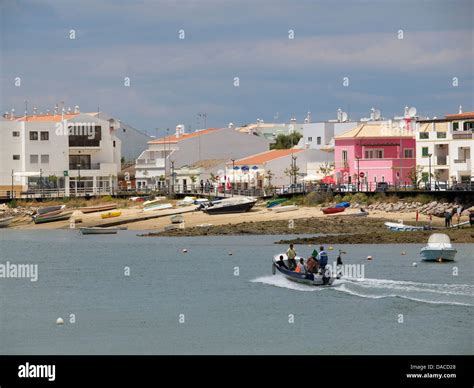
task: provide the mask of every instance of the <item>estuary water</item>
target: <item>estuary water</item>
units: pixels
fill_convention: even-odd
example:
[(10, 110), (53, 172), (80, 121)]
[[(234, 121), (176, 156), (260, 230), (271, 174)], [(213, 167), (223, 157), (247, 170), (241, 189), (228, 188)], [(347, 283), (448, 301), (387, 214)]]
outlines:
[[(284, 236), (247, 236), (164, 238), (138, 237), (135, 231), (121, 231), (118, 235), (82, 236), (77, 230), (33, 231), (1, 230), (0, 235), (0, 265), (25, 264), (38, 265), (37, 282), (26, 278), (0, 278), (0, 354), (336, 354), (473, 354), (474, 270), (474, 244), (457, 244), (458, 254), (454, 263), (438, 264), (420, 262), (419, 250), (423, 245), (335, 245), (330, 253), (330, 262), (335, 261), (339, 247), (348, 253), (343, 256), (344, 263), (363, 265), (364, 279), (348, 278), (338, 280), (333, 288), (319, 288), (297, 284), (271, 273), (271, 258), (288, 247), (273, 244)], [(307, 257), (315, 246), (296, 245), (297, 253)], [(55, 325), (58, 317), (64, 318), (64, 325)]]

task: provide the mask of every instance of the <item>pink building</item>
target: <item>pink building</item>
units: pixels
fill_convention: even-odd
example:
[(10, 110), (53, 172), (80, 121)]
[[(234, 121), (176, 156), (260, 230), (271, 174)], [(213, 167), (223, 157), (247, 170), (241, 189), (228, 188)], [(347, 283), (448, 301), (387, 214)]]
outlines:
[(391, 185), (410, 185), (409, 173), (416, 164), (416, 142), (414, 132), (410, 129), (401, 129), (398, 123), (386, 122), (371, 122), (363, 123), (344, 133), (335, 137), (335, 163), (336, 183), (357, 184), (358, 178), (361, 185), (361, 190), (368, 188), (373, 189), (377, 182), (386, 182)]

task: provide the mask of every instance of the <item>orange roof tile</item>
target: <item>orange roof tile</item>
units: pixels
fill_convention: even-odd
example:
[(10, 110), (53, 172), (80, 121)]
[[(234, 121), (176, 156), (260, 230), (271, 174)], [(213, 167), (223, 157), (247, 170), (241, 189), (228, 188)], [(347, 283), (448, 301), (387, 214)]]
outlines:
[(41, 122), (59, 122), (64, 119), (67, 120), (73, 118), (79, 114), (80, 113), (73, 113), (69, 114), (64, 114), (63, 116), (59, 114), (57, 115), (32, 115), (26, 116), (18, 117), (13, 121)]
[(298, 153), (305, 150), (301, 149), (279, 149), (277, 150), (273, 150), (267, 151), (257, 154), (235, 161), (235, 165), (258, 165), (283, 157), (290, 155), (293, 153)]
[(449, 114), (445, 116), (447, 120), (448, 119), (473, 119), (474, 117), (474, 111), (470, 111), (472, 112), (467, 112), (455, 114)]
[(187, 133), (183, 134), (178, 137), (176, 137), (175, 133), (174, 135), (166, 136), (159, 139), (149, 141), (148, 144), (163, 144), (176, 143), (182, 140), (184, 140), (202, 135), (203, 135), (215, 132), (219, 130), (222, 130), (224, 128), (209, 128), (207, 129), (190, 133)]

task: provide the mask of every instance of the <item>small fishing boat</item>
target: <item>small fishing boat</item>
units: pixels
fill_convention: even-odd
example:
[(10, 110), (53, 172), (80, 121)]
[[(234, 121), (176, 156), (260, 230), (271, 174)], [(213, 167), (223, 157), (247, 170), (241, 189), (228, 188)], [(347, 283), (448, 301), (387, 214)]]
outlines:
[(279, 205), (270, 208), (274, 213), (278, 213), (292, 211), (298, 210), (298, 206), (296, 205), (289, 205), (283, 206)]
[(425, 227), (421, 226), (417, 226), (409, 225), (404, 224), (402, 220), (398, 220), (400, 221), (398, 223), (390, 222), (385, 222), (384, 224), (389, 230), (394, 231), (414, 231), (425, 230)]
[(348, 202), (342, 202), (338, 203), (334, 206), (337, 208), (346, 208), (350, 207), (350, 203)]
[[(285, 276), (289, 280), (295, 282), (304, 284), (312, 286), (328, 286), (332, 285), (335, 279), (332, 275), (331, 266), (327, 264), (324, 276), (320, 273), (315, 274), (307, 273), (301, 273), (289, 270), (279, 265), (280, 261), (280, 256), (283, 256), (283, 262), (288, 268), (288, 258), (285, 252), (274, 256), (272, 264), (272, 272), (274, 275), (278, 272)], [(295, 259), (298, 263), (300, 259), (298, 256)]]
[(420, 253), (423, 258), (423, 261), (439, 262), (448, 261), (454, 261), (455, 256), (457, 251), (451, 244), (449, 236), (445, 234), (439, 233), (434, 233), (429, 237), (427, 245), (421, 249)]
[(53, 206), (50, 206), (39, 208), (36, 210), (36, 215), (43, 215), (55, 212), (61, 211), (65, 209), (66, 205), (57, 205)]
[(269, 208), (271, 208), (280, 205), (284, 202), (288, 201), (288, 199), (286, 198), (278, 198), (280, 199), (276, 199), (268, 201), (267, 202), (266, 207)]
[(13, 221), (14, 217), (12, 216), (8, 217), (5, 217), (0, 219), (0, 228), (7, 227)]
[(177, 206), (188, 206), (194, 204), (196, 199), (195, 197), (187, 196), (181, 200), (177, 202)]
[(83, 227), (79, 228), (81, 234), (85, 235), (89, 235), (110, 234), (117, 234), (118, 230), (122, 230), (120, 228), (116, 228), (114, 227), (110, 228), (100, 227)]
[(153, 204), (144, 208), (143, 211), (151, 211), (168, 209), (173, 207), (172, 204), (166, 203), (168, 204)]
[(118, 208), (116, 203), (110, 203), (112, 204), (107, 204), (92, 206), (79, 208), (80, 211), (85, 214), (96, 212), (111, 210)]
[(344, 207), (330, 207), (322, 209), (322, 212), (325, 214), (333, 214), (337, 213), (344, 212), (346, 208)]
[(143, 205), (146, 207), (149, 206), (153, 204), (155, 204), (165, 199), (167, 197), (163, 197), (164, 196), (160, 197), (156, 197), (153, 199), (148, 200), (144, 202), (143, 201)]
[(236, 197), (234, 198), (230, 198), (224, 199), (217, 201), (212, 202), (203, 208), (202, 210), (206, 213), (210, 215), (217, 214), (236, 213), (245, 212), (249, 211), (255, 204), (257, 200), (252, 198), (246, 197)]
[(170, 217), (170, 220), (172, 224), (179, 224), (184, 222), (184, 216), (180, 214), (177, 214)]
[(120, 211), (111, 211), (113, 212), (109, 212), (101, 214), (101, 218), (104, 219), (112, 218), (114, 217), (118, 217), (123, 213)]
[(73, 212), (71, 211), (67, 211), (69, 212), (61, 212), (57, 214), (48, 213), (46, 214), (33, 216), (34, 222), (36, 224), (51, 222), (66, 220), (67, 220), (71, 217)]

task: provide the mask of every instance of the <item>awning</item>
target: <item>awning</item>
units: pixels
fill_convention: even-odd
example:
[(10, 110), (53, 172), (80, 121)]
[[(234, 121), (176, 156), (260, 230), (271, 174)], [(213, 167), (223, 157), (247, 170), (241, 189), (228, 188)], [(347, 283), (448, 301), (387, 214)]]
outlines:
[(307, 182), (316, 181), (322, 180), (324, 177), (324, 175), (320, 174), (310, 174), (312, 175), (308, 175), (303, 178), (303, 181)]
[(39, 172), (14, 172), (13, 176), (14, 175), (16, 177), (40, 177), (41, 175), (41, 173)]
[(334, 184), (336, 183), (333, 177), (329, 176), (327, 176), (322, 179), (321, 180), (322, 183), (329, 184)]

